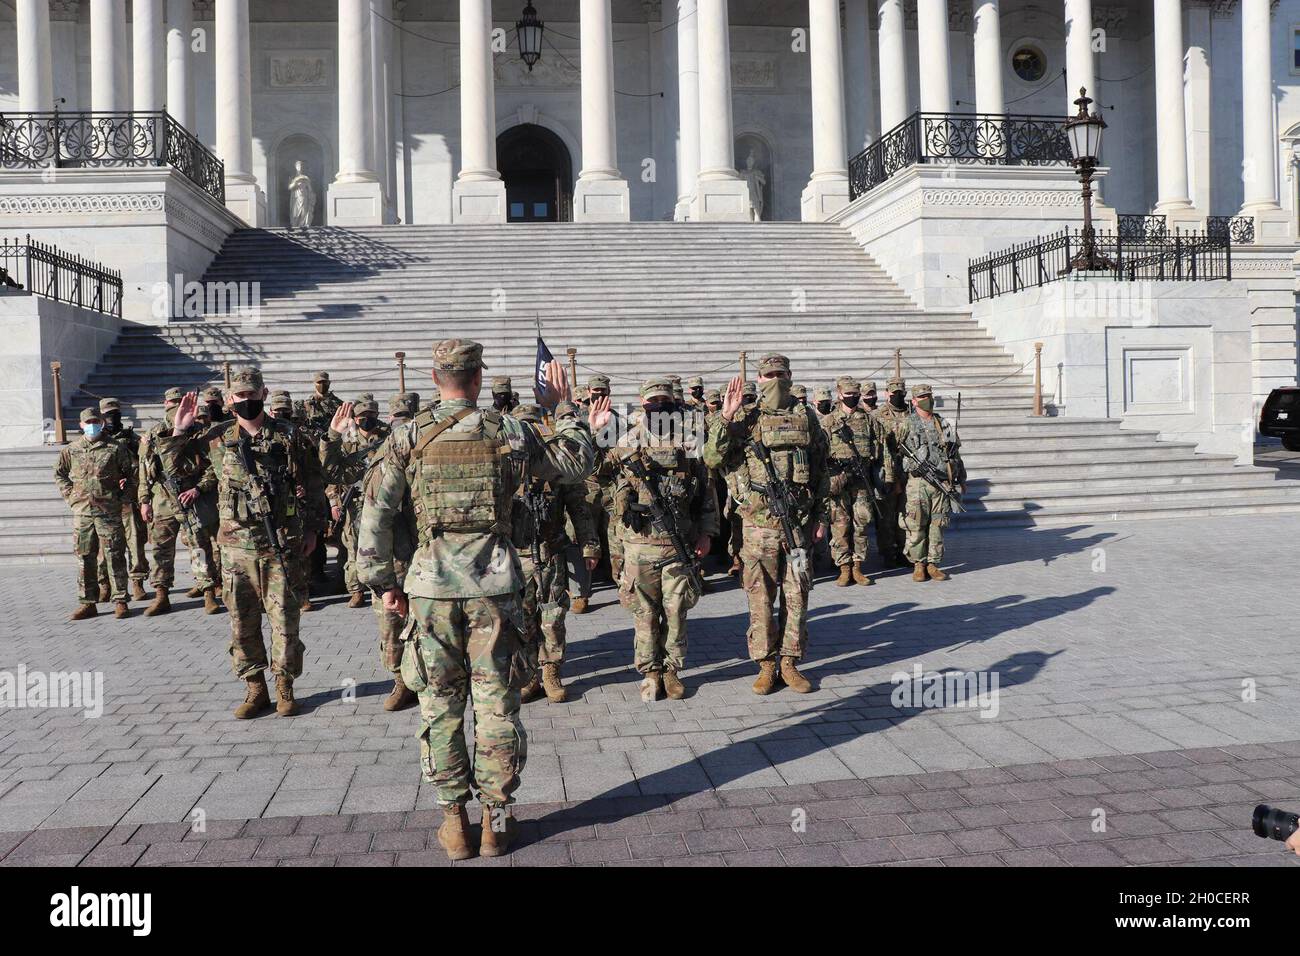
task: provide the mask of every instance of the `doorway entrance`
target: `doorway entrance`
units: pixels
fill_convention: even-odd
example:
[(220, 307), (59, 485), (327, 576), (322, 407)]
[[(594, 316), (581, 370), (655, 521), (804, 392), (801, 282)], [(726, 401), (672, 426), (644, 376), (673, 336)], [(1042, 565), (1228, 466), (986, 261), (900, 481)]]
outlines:
[(554, 132), (535, 124), (519, 124), (503, 132), (497, 139), (498, 168), (506, 186), (507, 222), (549, 222), (572, 221), (572, 162), (568, 151), (562, 140)]

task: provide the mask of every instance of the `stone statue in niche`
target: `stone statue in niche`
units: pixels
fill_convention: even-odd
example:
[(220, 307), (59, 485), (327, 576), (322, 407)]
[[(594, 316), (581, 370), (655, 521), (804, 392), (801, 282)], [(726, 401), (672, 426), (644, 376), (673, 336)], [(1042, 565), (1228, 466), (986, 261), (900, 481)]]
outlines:
[(767, 180), (765, 172), (756, 166), (756, 156), (754, 151), (751, 147), (747, 155), (742, 176), (748, 184), (749, 195), (753, 211), (753, 220), (758, 221), (762, 220), (764, 205), (764, 191)]
[(290, 226), (294, 228), (309, 228), (313, 223), (316, 200), (316, 193), (310, 177), (305, 173), (303, 161), (299, 160), (295, 162), (295, 174), (287, 186), (290, 196)]

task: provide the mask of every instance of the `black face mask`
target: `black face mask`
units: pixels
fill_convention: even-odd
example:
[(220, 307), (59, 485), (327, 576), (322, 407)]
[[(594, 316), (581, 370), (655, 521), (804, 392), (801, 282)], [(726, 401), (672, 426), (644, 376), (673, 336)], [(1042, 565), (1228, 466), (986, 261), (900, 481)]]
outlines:
[(694, 398), (698, 400), (702, 400), (704, 391), (702, 387), (696, 387), (691, 389), (691, 394)]
[(817, 410), (823, 414), (827, 414), (831, 411), (832, 403), (828, 401), (822, 401), (817, 403)]
[(859, 403), (860, 395), (848, 395), (842, 396), (841, 400), (846, 407), (855, 408)]
[(746, 395), (742, 397), (742, 404), (747, 405), (755, 403), (757, 399), (756, 396), (750, 395)]
[(378, 423), (378, 417), (374, 415), (366, 415), (358, 418), (357, 423), (359, 428), (366, 432), (370, 432), (374, 431)]
[(867, 407), (872, 409), (876, 408), (878, 403), (877, 394), (873, 392), (868, 394), (863, 401)]
[(498, 410), (504, 411), (509, 409), (510, 405), (510, 400), (509, 396), (498, 395), (493, 397), (493, 406)]
[(890, 405), (895, 408), (901, 410), (905, 408), (905, 394), (900, 391), (898, 392), (892, 392), (890, 395)]
[(221, 419), (223, 416), (223, 407), (221, 403), (215, 402), (210, 402), (206, 404), (209, 417), (215, 421)]
[(264, 403), (263, 399), (259, 398), (250, 398), (233, 403), (233, 411), (241, 418), (248, 421), (255, 420), (258, 416), (262, 414)]

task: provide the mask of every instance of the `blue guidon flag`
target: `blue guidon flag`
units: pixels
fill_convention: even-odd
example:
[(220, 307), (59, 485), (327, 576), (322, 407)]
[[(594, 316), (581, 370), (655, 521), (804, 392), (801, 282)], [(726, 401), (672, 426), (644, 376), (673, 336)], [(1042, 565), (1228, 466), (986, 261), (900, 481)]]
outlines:
[(555, 359), (539, 333), (537, 340), (534, 379), (534, 393), (539, 403), (546, 393), (548, 385), (546, 374), (546, 366)]

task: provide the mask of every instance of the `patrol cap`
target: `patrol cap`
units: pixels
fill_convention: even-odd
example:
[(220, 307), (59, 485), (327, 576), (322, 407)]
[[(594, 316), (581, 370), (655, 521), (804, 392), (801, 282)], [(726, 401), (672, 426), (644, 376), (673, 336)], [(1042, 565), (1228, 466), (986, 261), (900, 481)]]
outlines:
[(79, 417), (79, 421), (83, 423), (91, 421), (102, 421), (101, 413), (95, 407), (88, 407), (81, 410)]
[(330, 374), (326, 371), (318, 371), (314, 374), (313, 381), (316, 383), (323, 382), (328, 383), (330, 380)]
[(814, 402), (819, 403), (823, 401), (830, 401), (832, 396), (830, 387), (822, 386), (814, 389)]
[(913, 387), (912, 392), (914, 397), (932, 396), (933, 392), (932, 387), (927, 384), (920, 384)]
[(802, 399), (806, 398), (807, 392), (806, 386), (799, 384), (795, 384), (791, 386), (791, 393), (794, 397)]
[(702, 388), (704, 383), (702, 377), (698, 376), (694, 376), (686, 380), (685, 385), (688, 389), (697, 388)]
[(222, 391), (218, 386), (210, 386), (203, 391), (201, 397), (205, 403), (213, 402), (222, 403), (224, 399)]
[(389, 416), (403, 416), (412, 417), (416, 414), (419, 404), (419, 394), (412, 392), (403, 392), (391, 396), (388, 400)]
[(292, 410), (292, 402), (290, 393), (286, 391), (280, 390), (272, 393), (269, 400), (268, 407), (276, 410), (283, 409)]
[(164, 394), (164, 403), (180, 402), (185, 392), (180, 387), (171, 387), (166, 390)]
[(891, 392), (896, 391), (906, 391), (906, 383), (903, 378), (895, 376), (896, 377), (891, 377), (887, 383), (887, 390)]
[(515, 419), (541, 424), (544, 420), (544, 412), (540, 405), (533, 404), (524, 404), (517, 407), (511, 414)]
[(595, 374), (588, 379), (587, 386), (588, 390), (610, 390), (610, 379), (605, 374)]
[(470, 371), (487, 367), (482, 360), (482, 345), (474, 341), (462, 339), (446, 339), (433, 345), (433, 355), (434, 369), (442, 371)]
[(263, 375), (257, 367), (249, 366), (240, 369), (231, 379), (231, 389), (234, 394), (243, 391), (261, 391), (264, 387)]
[(492, 395), (501, 395), (499, 394), (511, 395), (513, 390), (511, 380), (509, 376), (497, 376), (492, 379), (491, 390)]
[(120, 401), (116, 398), (110, 397), (100, 398), (99, 405), (99, 410), (101, 414), (111, 411), (120, 411)]
[(373, 393), (366, 392), (357, 396), (353, 403), (353, 417), (369, 412), (378, 413), (378, 404), (374, 397)]
[(790, 365), (787, 357), (778, 353), (767, 353), (760, 358), (759, 365), (759, 374), (764, 375), (776, 372), (790, 372)]
[(704, 398), (707, 403), (713, 403), (721, 400), (721, 393), (719, 389), (715, 388), (710, 388), (704, 393)]
[(757, 387), (756, 382), (748, 381), (743, 384), (742, 391), (742, 395), (757, 397)]
[(658, 397), (672, 398), (674, 393), (671, 381), (666, 377), (653, 377), (644, 381), (639, 390), (639, 394), (642, 399)]
[(554, 416), (556, 420), (578, 417), (578, 408), (573, 402), (567, 401), (559, 401), (555, 407)]
[(668, 374), (664, 376), (671, 384), (680, 386), (682, 381), (681, 376), (676, 374)]
[(852, 377), (847, 375), (836, 378), (836, 386), (842, 394), (849, 394), (860, 393), (861, 389), (858, 381)]
[(672, 383), (672, 397), (680, 403), (684, 398), (684, 393), (680, 381)]
[(865, 381), (861, 383), (861, 389), (863, 393), (872, 392), (877, 391), (876, 383), (873, 381)]

